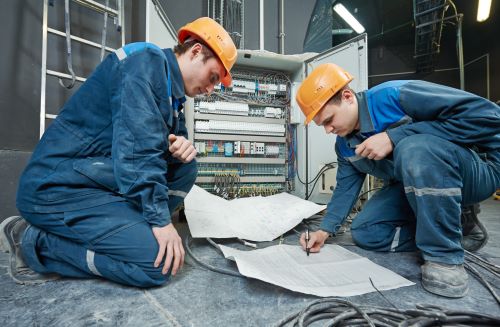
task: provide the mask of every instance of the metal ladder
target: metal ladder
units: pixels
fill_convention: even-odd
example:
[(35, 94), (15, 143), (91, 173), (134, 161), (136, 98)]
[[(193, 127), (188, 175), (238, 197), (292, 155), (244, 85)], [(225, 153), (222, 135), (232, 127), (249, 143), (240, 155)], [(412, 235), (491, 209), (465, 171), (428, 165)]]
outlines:
[[(64, 86), (62, 80), (71, 80), (71, 85), (67, 88), (71, 88), (74, 81), (85, 82), (86, 77), (77, 76), (72, 72), (71, 55), (71, 51), (68, 46), (68, 67), (72, 75), (46, 68), (47, 66), (48, 32), (49, 33), (65, 38), (69, 37), (68, 43), (72, 41), (77, 42), (100, 49), (106, 44), (99, 44), (83, 38), (69, 34), (69, 4), (70, 0), (65, 0), (66, 12), (66, 32), (60, 31), (48, 26), (48, 7), (54, 5), (54, 0), (44, 0), (43, 9), (42, 42), (41, 77), (40, 122), (40, 139), (46, 129), (46, 119), (55, 119), (58, 115), (51, 114), (47, 114), (46, 107), (46, 92), (47, 76), (59, 77), (61, 86)], [(118, 30), (121, 34), (121, 45), (125, 45), (124, 16), (124, 0), (116, 0), (116, 10), (110, 7), (99, 3), (93, 0), (71, 0), (72, 2), (90, 9), (105, 15), (105, 26), (108, 17), (115, 18), (118, 20), (117, 24)], [(105, 46), (103, 51), (113, 52), (115, 49)], [(103, 43), (105, 43), (105, 36), (103, 36)], [(106, 3), (110, 2), (106, 0)]]
[[(458, 58), (460, 69), (460, 76), (461, 90), (464, 87), (462, 34), (461, 30), (463, 15), (458, 13), (452, 0), (413, 0), (413, 6), (415, 26), (415, 45), (414, 56), (416, 64), (416, 73), (429, 73), (434, 72), (437, 56), (440, 52), (441, 36), (444, 22), (455, 18), (457, 29)], [(455, 15), (449, 16), (445, 16), (446, 12), (450, 6), (454, 9)]]
[(443, 18), (447, 5), (447, 0), (414, 0), (414, 4), (415, 36), (415, 47), (414, 56), (416, 63), (416, 72), (429, 73), (433, 71), (437, 56), (440, 51), (440, 46), (443, 23), (442, 16)]

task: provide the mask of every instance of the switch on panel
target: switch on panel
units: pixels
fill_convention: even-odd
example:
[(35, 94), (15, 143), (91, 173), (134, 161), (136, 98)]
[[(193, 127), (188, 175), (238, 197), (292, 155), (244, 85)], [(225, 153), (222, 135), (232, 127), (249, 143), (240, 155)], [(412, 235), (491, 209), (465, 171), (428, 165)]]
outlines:
[(337, 166), (333, 164), (329, 164), (328, 166), (333, 166), (333, 168), (325, 167), (326, 165), (325, 166), (324, 164), (319, 166), (319, 171), (324, 170), (324, 172), (320, 175), (318, 183), (319, 185), (319, 193), (326, 194), (332, 194), (336, 186), (336, 182)]

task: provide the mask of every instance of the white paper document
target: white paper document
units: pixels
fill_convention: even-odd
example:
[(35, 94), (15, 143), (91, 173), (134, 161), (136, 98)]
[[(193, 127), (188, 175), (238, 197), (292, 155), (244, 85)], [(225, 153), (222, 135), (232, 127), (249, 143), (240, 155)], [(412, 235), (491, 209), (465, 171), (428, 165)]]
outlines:
[(318, 205), (287, 193), (282, 193), (265, 197), (258, 196), (231, 200), (227, 200), (211, 194), (195, 185), (185, 199), (185, 212), (191, 233), (194, 238), (210, 237), (217, 238), (230, 238), (234, 237), (254, 241), (271, 241), (291, 229), (304, 219), (309, 217), (326, 208), (326, 205)]
[(294, 291), (323, 297), (334, 296), (353, 296), (376, 291), (370, 282), (370, 278), (378, 290), (385, 290), (414, 285), (414, 283), (387, 269), (374, 263), (368, 259), (347, 250), (337, 245), (325, 245), (320, 252), (307, 256), (300, 246), (284, 245), (271, 246), (263, 249), (248, 251), (241, 251), (226, 246), (220, 245), (225, 257), (236, 261), (240, 273), (245, 276), (265, 281)]

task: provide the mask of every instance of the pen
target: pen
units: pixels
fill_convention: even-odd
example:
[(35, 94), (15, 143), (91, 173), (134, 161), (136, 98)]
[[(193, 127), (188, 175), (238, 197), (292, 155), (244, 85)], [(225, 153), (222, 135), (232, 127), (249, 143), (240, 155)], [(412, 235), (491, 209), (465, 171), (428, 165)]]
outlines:
[(308, 245), (309, 239), (309, 230), (307, 227), (305, 235), (306, 247), (306, 251), (308, 257), (310, 253), (310, 249)]

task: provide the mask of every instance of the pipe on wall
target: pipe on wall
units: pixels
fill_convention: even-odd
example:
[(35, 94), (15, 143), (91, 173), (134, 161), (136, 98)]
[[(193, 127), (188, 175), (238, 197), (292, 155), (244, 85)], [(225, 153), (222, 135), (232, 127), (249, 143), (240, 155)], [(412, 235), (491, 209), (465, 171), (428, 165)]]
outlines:
[(264, 50), (264, 0), (259, 0), (259, 48), (260, 50)]
[(278, 34), (279, 42), (279, 51), (280, 55), (285, 53), (285, 48), (284, 50), (285, 45), (284, 20), (285, 15), (284, 6), (284, 0), (279, 0), (279, 36)]

